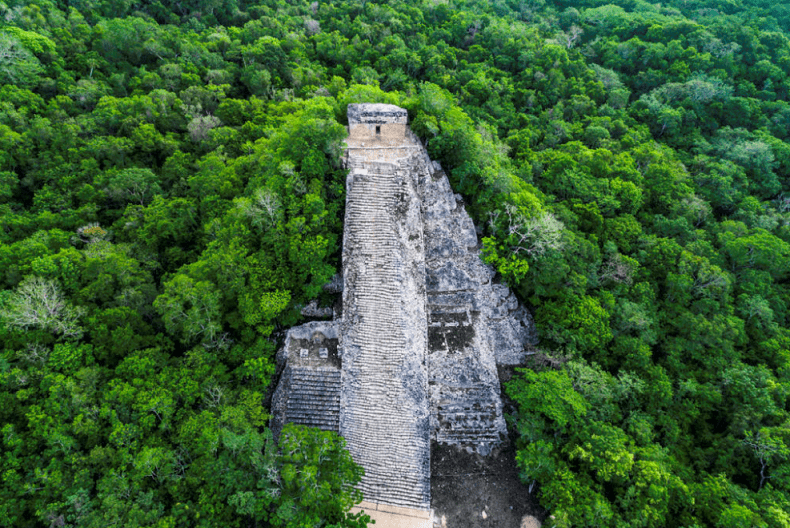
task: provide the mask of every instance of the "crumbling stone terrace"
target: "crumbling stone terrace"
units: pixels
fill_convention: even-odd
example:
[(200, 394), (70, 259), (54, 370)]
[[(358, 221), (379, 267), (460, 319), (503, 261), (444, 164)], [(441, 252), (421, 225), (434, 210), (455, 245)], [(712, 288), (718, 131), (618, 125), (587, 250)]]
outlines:
[(352, 457), (366, 469), (360, 486), (367, 502), (426, 510), (430, 508), (430, 441), (462, 446), (487, 455), (506, 435), (496, 366), (523, 363), (526, 345), (534, 340), (530, 316), (506, 287), (494, 282), (494, 272), (480, 260), (477, 234), (460, 196), (452, 192), (448, 179), (407, 126), (407, 111), (394, 105), (353, 104), (348, 107), (349, 131), (345, 160), (348, 173), (342, 273), (342, 316), (336, 320), (311, 322), (291, 329), (277, 358), (283, 371), (273, 399), (273, 429), (277, 432), (285, 422), (294, 422), (336, 431), (345, 437)]

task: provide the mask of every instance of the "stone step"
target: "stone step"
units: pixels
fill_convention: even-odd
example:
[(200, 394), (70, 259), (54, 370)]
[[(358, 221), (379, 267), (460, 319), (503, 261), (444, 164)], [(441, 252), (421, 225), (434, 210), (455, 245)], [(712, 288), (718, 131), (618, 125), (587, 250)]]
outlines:
[(294, 398), (297, 401), (289, 402), (289, 411), (312, 411), (322, 409), (338, 411), (340, 406), (339, 398), (327, 399), (319, 399), (311, 395), (310, 401)]
[(324, 388), (330, 389), (340, 388), (340, 376), (336, 378), (327, 380), (318, 378), (292, 378), (292, 383), (294, 383), (301, 387), (321, 389)]
[(336, 425), (338, 422), (337, 416), (323, 415), (319, 415), (314, 413), (304, 412), (289, 412), (286, 415), (291, 422), (307, 425), (313, 423), (318, 423), (328, 425)]
[(289, 423), (293, 423), (299, 425), (304, 425), (310, 427), (318, 427), (329, 430), (338, 431), (339, 422), (337, 418), (321, 418), (315, 415), (307, 414), (294, 414), (286, 413), (286, 421)]
[(326, 385), (309, 385), (291, 382), (291, 393), (298, 394), (309, 395), (324, 400), (336, 399), (339, 395), (339, 385), (334, 385), (330, 386)]
[(366, 501), (387, 504), (409, 508), (425, 510), (430, 507), (429, 500), (419, 497), (415, 497), (413, 493), (399, 493), (388, 490), (384, 492), (369, 488), (364, 488), (360, 486)]
[(340, 387), (336, 386), (329, 387), (325, 386), (308, 386), (292, 383), (291, 388), (291, 393), (307, 396), (314, 397), (322, 401), (333, 401), (339, 397)]
[(340, 389), (340, 380), (335, 380), (327, 381), (315, 379), (310, 379), (306, 380), (302, 379), (292, 379), (292, 390), (298, 388), (303, 388), (304, 390), (315, 391), (335, 391)]
[(312, 386), (310, 385), (331, 387), (334, 386), (339, 386), (341, 378), (339, 373), (331, 377), (327, 376), (306, 376), (297, 374), (293, 375), (292, 380), (293, 381), (306, 386)]
[(385, 477), (388, 484), (386, 489), (381, 489), (379, 486), (362, 483), (360, 488), (364, 495), (366, 500), (371, 501), (372, 498), (416, 504), (423, 503), (421, 494), (414, 494), (414, 488), (420, 486), (419, 479), (415, 479), (411, 482), (400, 485), (394, 484), (403, 478), (400, 474), (394, 473)]
[(292, 374), (296, 377), (315, 378), (319, 377), (323, 379), (331, 379), (340, 377), (341, 373), (339, 369), (333, 368), (317, 368), (295, 367)]

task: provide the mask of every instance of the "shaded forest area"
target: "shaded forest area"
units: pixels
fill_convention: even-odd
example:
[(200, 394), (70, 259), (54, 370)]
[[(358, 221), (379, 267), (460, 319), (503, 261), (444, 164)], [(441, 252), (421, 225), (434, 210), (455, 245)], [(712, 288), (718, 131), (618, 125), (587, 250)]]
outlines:
[(4, 0), (0, 5), (0, 405), (1, 444), (0, 523), (4, 526), (144, 527), (365, 526), (366, 518), (343, 513), (358, 497), (350, 487), (361, 475), (337, 435), (291, 426), (278, 447), (272, 444), (263, 398), (271, 382), (277, 338), (339, 268), (345, 175), (340, 165), (348, 102), (388, 102), (408, 108), (412, 127), (447, 171), (484, 233), (484, 257), (534, 311), (542, 352), (505, 387), (519, 411), (512, 417), (520, 476), (560, 527), (790, 527), (790, 64), (790, 6), (766, 0), (598, 0), (237, 1)]

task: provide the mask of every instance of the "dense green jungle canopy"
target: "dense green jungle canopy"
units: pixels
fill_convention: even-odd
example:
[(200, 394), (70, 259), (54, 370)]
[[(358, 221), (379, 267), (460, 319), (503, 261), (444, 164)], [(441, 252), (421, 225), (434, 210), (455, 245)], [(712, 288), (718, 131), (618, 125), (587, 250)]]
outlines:
[(142, 527), (365, 526), (365, 519), (344, 516), (360, 473), (336, 435), (293, 426), (274, 447), (262, 401), (271, 382), (278, 332), (299, 321), (299, 310), (338, 269), (344, 201), (344, 172), (339, 165), (348, 102), (388, 102), (404, 106), (433, 158), (441, 161), (484, 232), (484, 254), (536, 315), (542, 353), (505, 388), (520, 410), (511, 422), (518, 435), (517, 465), (556, 527), (790, 527), (790, 40), (790, 5), (769, 0), (493, 0), (305, 1), (301, 0), (0, 0), (0, 487), (0, 526)]

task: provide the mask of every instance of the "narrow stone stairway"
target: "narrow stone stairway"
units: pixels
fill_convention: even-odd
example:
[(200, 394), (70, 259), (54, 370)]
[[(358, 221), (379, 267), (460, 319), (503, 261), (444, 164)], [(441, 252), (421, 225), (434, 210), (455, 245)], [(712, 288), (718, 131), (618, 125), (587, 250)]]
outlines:
[(337, 432), (339, 419), (341, 377), (339, 369), (318, 369), (303, 367), (292, 367), (290, 375), (290, 394), (285, 415), (286, 421), (304, 425)]
[[(344, 310), (344, 317), (354, 321), (344, 336), (342, 413), (341, 430), (356, 461), (364, 467), (366, 473), (360, 485), (366, 501), (427, 510), (430, 504), (429, 460), (430, 452), (427, 422), (428, 411), (425, 368), (422, 373), (425, 380), (405, 382), (403, 377), (413, 354), (425, 354), (425, 349), (411, 350), (405, 334), (406, 326), (426, 325), (425, 320), (409, 320), (408, 310), (404, 309), (403, 282), (410, 279), (405, 272), (401, 242), (394, 222), (393, 213), (402, 185), (396, 177), (397, 165), (380, 162), (365, 162), (363, 170), (356, 169), (349, 190), (346, 213), (346, 232), (354, 233), (344, 241), (347, 260), (346, 279), (355, 281)], [(423, 394), (413, 394), (415, 387), (421, 387)]]

